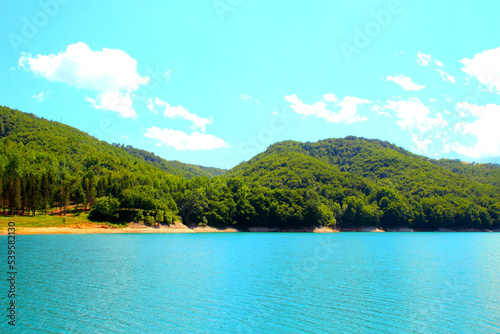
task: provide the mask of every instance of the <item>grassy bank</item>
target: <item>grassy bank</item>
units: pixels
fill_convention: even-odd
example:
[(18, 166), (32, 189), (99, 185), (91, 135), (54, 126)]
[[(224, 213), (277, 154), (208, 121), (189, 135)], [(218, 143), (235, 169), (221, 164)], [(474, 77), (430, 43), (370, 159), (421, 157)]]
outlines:
[[(94, 225), (97, 224), (88, 220), (88, 212), (75, 212), (73, 213), (69, 213), (65, 215), (53, 214), (48, 215), (38, 214), (35, 216), (22, 216), (14, 215), (0, 216), (0, 230), (6, 230), (9, 222), (16, 222), (16, 228), (31, 228), (54, 227), (73, 227)], [(108, 223), (104, 223), (105, 225), (120, 227), (123, 225), (119, 225)], [(104, 224), (99, 222), (99, 225)]]

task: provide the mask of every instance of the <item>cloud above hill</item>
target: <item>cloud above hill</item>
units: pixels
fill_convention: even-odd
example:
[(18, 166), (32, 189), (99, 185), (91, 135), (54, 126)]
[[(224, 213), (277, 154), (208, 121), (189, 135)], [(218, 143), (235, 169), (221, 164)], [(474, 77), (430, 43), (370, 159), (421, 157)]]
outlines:
[(25, 53), (19, 58), (19, 66), (32, 72), (52, 82), (60, 82), (75, 88), (97, 92), (97, 96), (93, 98), (87, 97), (92, 106), (97, 109), (115, 111), (123, 117), (137, 117), (132, 105), (133, 101), (133, 92), (143, 85), (148, 83), (150, 77), (143, 77), (137, 73), (137, 61), (121, 50), (104, 48), (100, 51), (93, 51), (87, 44), (80, 42), (68, 46), (66, 50), (55, 54), (33, 56)]

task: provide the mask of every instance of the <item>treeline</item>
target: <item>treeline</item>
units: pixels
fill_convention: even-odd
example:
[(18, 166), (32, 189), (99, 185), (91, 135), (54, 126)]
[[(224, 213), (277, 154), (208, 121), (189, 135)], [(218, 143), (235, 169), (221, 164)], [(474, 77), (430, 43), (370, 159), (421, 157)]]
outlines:
[[(378, 226), (384, 228), (409, 227), (425, 230), (441, 228), (470, 228), (491, 229), (500, 227), (500, 189), (496, 178), (500, 170), (498, 165), (473, 166), (454, 161), (436, 161), (415, 155), (386, 142), (350, 137), (343, 139), (331, 139), (314, 143), (284, 142), (273, 145), (264, 152), (220, 176), (208, 177), (223, 171), (178, 163), (173, 164), (147, 152), (116, 144), (110, 145), (68, 126), (2, 107), (0, 111), (0, 201), (3, 214), (28, 215), (58, 213), (64, 214), (71, 210), (91, 210), (88, 217), (93, 220), (122, 222), (141, 221), (147, 224), (169, 224), (177, 220), (189, 224), (239, 228), (264, 227), (287, 229), (322, 225), (336, 227)], [(178, 165), (181, 177), (166, 171)]]
[(63, 161), (59, 161), (52, 156), (41, 153), (22, 154), (23, 146), (12, 142), (7, 139), (0, 142), (0, 173), (1, 187), (0, 198), (3, 214), (34, 215), (38, 213), (43, 214), (54, 212), (65, 214), (70, 206), (76, 209), (86, 210), (94, 207), (95, 203), (103, 203), (100, 198), (114, 199), (119, 203), (114, 213), (108, 216), (98, 215), (94, 217), (107, 220), (117, 218), (118, 211), (144, 210), (149, 212), (162, 210), (166, 213), (165, 221), (172, 221), (177, 218), (177, 208), (171, 192), (183, 182), (181, 178), (172, 176), (138, 164), (132, 164), (128, 161), (107, 156), (91, 156), (84, 158), (80, 166)]

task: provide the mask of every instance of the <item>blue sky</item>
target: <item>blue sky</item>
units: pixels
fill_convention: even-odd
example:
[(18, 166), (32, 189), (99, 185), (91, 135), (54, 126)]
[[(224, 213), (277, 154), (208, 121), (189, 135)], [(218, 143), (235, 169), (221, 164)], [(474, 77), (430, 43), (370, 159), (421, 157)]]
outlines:
[(166, 159), (222, 168), (230, 168), (264, 150), (273, 143), (284, 140), (312, 141), (350, 135), (387, 140), (418, 154), (434, 158), (457, 158), (467, 161), (500, 163), (500, 39), (499, 2), (390, 0), (318, 1), (205, 0), (201, 1), (99, 1), (49, 0), (16, 2), (1, 0), (0, 5), (0, 104), (71, 125), (107, 142), (116, 142), (151, 151)]

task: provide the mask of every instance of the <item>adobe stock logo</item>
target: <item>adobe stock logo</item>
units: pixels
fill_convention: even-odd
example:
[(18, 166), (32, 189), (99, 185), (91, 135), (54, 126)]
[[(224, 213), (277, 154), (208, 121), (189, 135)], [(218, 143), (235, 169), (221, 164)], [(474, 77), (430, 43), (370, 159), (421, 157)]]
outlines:
[(377, 11), (371, 11), (370, 15), (373, 19), (366, 23), (362, 30), (358, 25), (354, 29), (355, 33), (352, 44), (344, 42), (340, 43), (340, 48), (348, 64), (351, 63), (353, 55), (361, 53), (361, 50), (369, 46), (373, 39), (380, 35), (383, 29), (391, 23), (393, 16), (394, 16), (402, 12), (403, 8), (399, 0), (390, 0), (387, 5), (388, 8)]
[(16, 53), (19, 53), (19, 46), (22, 44), (27, 44), (29, 40), (35, 38), (41, 29), (49, 23), (50, 19), (55, 17), (60, 12), (61, 5), (65, 5), (71, 1), (69, 0), (42, 0), (38, 2), (40, 10), (36, 11), (30, 19), (26, 17), (22, 17), (22, 25), (20, 34), (11, 31), (6, 35), (12, 47)]

